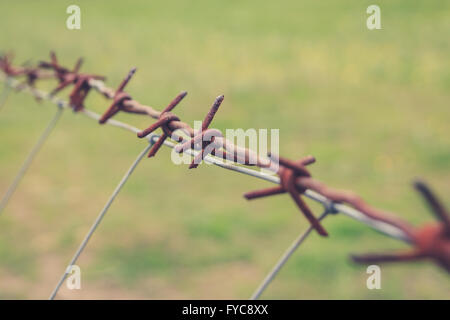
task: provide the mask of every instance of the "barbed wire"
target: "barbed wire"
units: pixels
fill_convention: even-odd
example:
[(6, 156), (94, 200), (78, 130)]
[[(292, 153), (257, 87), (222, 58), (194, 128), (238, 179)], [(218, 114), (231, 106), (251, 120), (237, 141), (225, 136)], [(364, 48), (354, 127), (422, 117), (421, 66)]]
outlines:
[[(363, 199), (351, 192), (331, 188), (312, 178), (306, 167), (316, 160), (310, 156), (294, 161), (269, 154), (267, 158), (261, 157), (253, 151), (236, 145), (224, 138), (220, 131), (209, 127), (223, 100), (223, 95), (217, 98), (203, 121), (201, 130), (197, 132), (177, 116), (171, 112), (187, 93), (182, 91), (163, 111), (158, 111), (131, 98), (124, 90), (137, 69), (132, 69), (116, 90), (106, 87), (102, 76), (79, 73), (82, 62), (80, 58), (74, 68), (70, 70), (60, 65), (55, 54), (51, 53), (51, 62), (41, 62), (37, 68), (14, 69), (10, 59), (0, 58), (0, 69), (6, 74), (1, 78), (10, 88), (29, 93), (39, 100), (51, 101), (61, 108), (70, 108), (77, 112), (97, 121), (101, 124), (111, 125), (133, 132), (140, 138), (146, 138), (152, 146), (148, 157), (154, 156), (161, 146), (172, 148), (177, 152), (183, 152), (195, 158), (189, 168), (195, 168), (203, 161), (230, 170), (248, 175), (277, 184), (278, 187), (246, 193), (245, 197), (249, 200), (277, 194), (288, 193), (311, 224), (310, 228), (300, 236), (265, 279), (252, 298), (258, 298), (270, 282), (298, 247), (314, 229), (322, 236), (329, 235), (319, 222), (325, 215), (317, 219), (304, 201), (301, 196), (305, 196), (323, 205), (326, 213), (340, 213), (365, 224), (387, 236), (409, 243), (417, 253), (416, 258), (430, 258), (450, 272), (450, 226), (448, 214), (439, 203), (436, 197), (424, 183), (419, 183), (421, 192), (440, 221), (431, 228), (415, 228), (406, 222), (395, 217), (391, 214), (368, 205)], [(85, 108), (84, 101), (91, 88), (114, 101), (102, 116)], [(158, 120), (148, 128), (143, 130), (111, 118), (120, 111), (148, 116)], [(55, 71), (53, 77), (59, 81), (59, 86), (49, 93), (40, 90), (35, 87), (36, 79), (52, 77), (39, 68)], [(382, 262), (387, 261), (398, 261), (403, 259), (389, 259), (384, 256), (373, 256), (353, 257), (353, 261), (366, 263), (378, 259)], [(69, 103), (59, 98), (54, 94), (69, 85), (73, 85)], [(255, 166), (261, 168), (277, 168), (276, 172), (278, 176), (272, 175), (253, 169)], [(51, 297), (54, 296), (67, 275), (67, 269)], [(15, 79), (18, 76), (27, 76), (26, 81), (22, 83)], [(154, 133), (159, 127), (164, 133), (160, 135)], [(87, 244), (83, 241), (79, 254)], [(213, 137), (205, 142), (206, 135)], [(94, 223), (92, 234), (98, 225)], [(88, 233), (87, 240), (93, 235)], [(432, 243), (425, 241), (433, 238)], [(75, 254), (74, 260), (80, 255)]]
[[(268, 286), (274, 279), (298, 248), (306, 239), (310, 234), (314, 227), (310, 226), (296, 238), (283, 254), (266, 277), (265, 277), (261, 283), (255, 291), (250, 298), (250, 300), (255, 300), (259, 299)], [(330, 208), (326, 208), (322, 214), (318, 219), (320, 221), (326, 218), (329, 213)]]

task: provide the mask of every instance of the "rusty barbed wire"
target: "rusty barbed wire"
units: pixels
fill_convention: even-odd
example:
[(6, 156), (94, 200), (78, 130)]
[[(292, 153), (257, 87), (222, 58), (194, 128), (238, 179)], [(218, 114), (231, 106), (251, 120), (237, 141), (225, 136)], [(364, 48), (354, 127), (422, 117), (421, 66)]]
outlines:
[(61, 66), (58, 61), (55, 52), (50, 52), (51, 62), (40, 62), (39, 67), (42, 68), (54, 70), (56, 79), (57, 78), (59, 82), (57, 87), (51, 91), (50, 95), (54, 95), (70, 85), (75, 85), (69, 96), (71, 106), (76, 113), (84, 108), (84, 102), (91, 88), (88, 81), (93, 79), (98, 80), (106, 80), (104, 76), (89, 74), (84, 74), (79, 72), (83, 62), (82, 58), (78, 59), (73, 69), (71, 70)]
[(0, 55), (0, 68), (4, 73), (10, 77), (24, 76), (25, 78), (24, 82), (15, 89), (20, 90), (27, 86), (34, 88), (37, 80), (40, 79), (48, 79), (53, 78), (53, 75), (42, 71), (39, 66), (33, 67), (29, 67), (30, 63), (28, 62), (21, 66), (13, 66), (12, 62), (15, 56), (11, 53)]
[[(189, 149), (195, 149), (197, 144), (201, 144), (201, 151), (197, 155), (192, 161), (189, 167), (189, 169), (197, 168), (205, 156), (209, 153), (215, 155), (217, 150), (223, 146), (216, 144), (215, 139), (218, 137), (223, 137), (220, 131), (216, 129), (209, 129), (209, 125), (210, 125), (213, 119), (224, 99), (224, 95), (220, 95), (222, 96), (217, 97), (206, 116), (202, 123), (201, 129), (195, 135), (191, 140), (179, 145), (175, 149), (176, 152), (182, 152)], [(209, 145), (211, 145), (214, 147), (207, 152), (205, 152)]]
[(124, 89), (135, 73), (137, 69), (133, 67), (130, 71), (124, 80), (120, 84), (115, 93), (113, 98), (113, 102), (110, 106), (105, 112), (99, 120), (99, 124), (104, 124), (108, 119), (112, 117), (120, 111), (125, 109), (123, 103), (128, 100), (132, 99), (130, 95), (122, 90)]
[(406, 223), (402, 223), (402, 230), (406, 233), (410, 235), (412, 242), (413, 249), (408, 251), (393, 253), (377, 254), (357, 255), (351, 256), (355, 262), (370, 264), (376, 264), (388, 262), (414, 261), (425, 259), (430, 259), (450, 273), (450, 215), (429, 187), (422, 181), (417, 181), (414, 185), (417, 190), (423, 197), (428, 204), (438, 223), (429, 224), (416, 228)]
[[(155, 156), (157, 152), (163, 144), (166, 139), (173, 136), (173, 131), (169, 128), (170, 122), (175, 121), (180, 121), (180, 118), (171, 112), (186, 96), (188, 92), (183, 91), (174, 98), (169, 104), (161, 113), (157, 122), (156, 122), (147, 128), (137, 133), (138, 138), (143, 138), (147, 136), (156, 130), (156, 129), (161, 128), (163, 133), (156, 142), (152, 148), (149, 152), (148, 156), (149, 158)], [(181, 137), (179, 137), (178, 141), (181, 141)]]
[[(103, 123), (110, 123), (133, 131), (140, 137), (158, 137), (159, 145), (151, 155), (155, 155), (161, 144), (174, 148), (176, 152), (185, 152), (195, 157), (189, 168), (194, 168), (203, 160), (213, 163), (231, 170), (243, 172), (272, 182), (279, 183), (279, 187), (248, 193), (244, 197), (251, 199), (277, 194), (288, 193), (316, 231), (324, 237), (328, 234), (300, 196), (304, 195), (319, 202), (329, 205), (331, 212), (342, 212), (373, 227), (389, 235), (415, 245), (421, 254), (415, 253), (417, 257), (431, 257), (449, 272), (448, 263), (450, 259), (448, 216), (423, 183), (419, 189), (431, 205), (436, 215), (442, 220), (437, 227), (418, 232), (407, 223), (386, 212), (370, 206), (354, 193), (331, 188), (313, 178), (305, 167), (314, 162), (314, 158), (310, 157), (295, 161), (273, 155), (263, 158), (251, 150), (237, 146), (224, 138), (219, 130), (208, 127), (223, 100), (223, 96), (218, 97), (203, 122), (200, 132), (196, 132), (186, 123), (170, 112), (185, 96), (184, 92), (179, 95), (161, 112), (149, 106), (144, 105), (133, 99), (123, 90), (135, 72), (134, 68), (122, 82), (117, 90), (110, 89), (104, 85), (102, 76), (88, 75), (84, 78), (79, 72), (82, 59), (78, 61), (72, 70), (62, 67), (56, 59), (56, 55), (51, 53), (51, 62), (41, 62), (38, 67), (55, 71), (54, 78), (60, 82), (58, 86), (48, 96), (35, 90), (29, 90), (34, 96), (45, 96), (51, 100), (55, 93), (70, 85), (74, 85), (69, 105), (76, 111), (82, 111)], [(154, 118), (158, 121), (143, 131), (110, 119), (119, 111), (141, 114)], [(89, 89), (94, 89), (113, 101), (105, 113), (100, 117), (85, 109), (83, 103)], [(255, 165), (261, 168), (272, 167), (276, 158), (281, 166), (278, 171), (279, 179), (259, 176), (252, 170), (220, 162), (217, 158), (230, 160), (226, 153), (231, 153), (231, 159), (239, 164)], [(24, 74), (12, 66), (9, 59), (3, 56), (0, 62), (0, 68), (10, 79)], [(382, 256), (362, 256), (353, 260), (363, 263), (376, 260), (383, 262)], [(164, 132), (161, 136), (152, 134), (158, 127)], [(174, 132), (180, 130), (189, 136), (190, 140)], [(81, 86), (85, 93), (76, 95)], [(166, 141), (169, 137), (179, 144)], [(204, 140), (208, 132), (210, 140)]]

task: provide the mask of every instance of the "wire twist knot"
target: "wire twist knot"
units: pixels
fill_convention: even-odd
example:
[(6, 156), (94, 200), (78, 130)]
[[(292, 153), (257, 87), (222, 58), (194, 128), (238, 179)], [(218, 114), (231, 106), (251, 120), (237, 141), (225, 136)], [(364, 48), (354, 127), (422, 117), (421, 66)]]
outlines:
[[(195, 156), (190, 165), (189, 169), (197, 168), (204, 158), (209, 154), (217, 155), (218, 154), (217, 150), (221, 148), (223, 144), (215, 141), (217, 137), (223, 137), (222, 133), (216, 129), (209, 129), (209, 125), (210, 125), (215, 115), (218, 110), (224, 99), (223, 95), (217, 97), (202, 123), (201, 131), (195, 133), (191, 140), (185, 142), (176, 146), (175, 151), (179, 153), (183, 152), (189, 149), (200, 149), (196, 147), (197, 145), (201, 146), (201, 151)], [(226, 155), (224, 151), (220, 151), (220, 155), (222, 158), (226, 158)]]
[(40, 62), (39, 67), (41, 68), (54, 70), (55, 76), (59, 82), (58, 86), (50, 92), (50, 96), (53, 96), (57, 93), (70, 85), (74, 85), (69, 97), (70, 99), (70, 105), (76, 113), (84, 109), (84, 102), (91, 88), (89, 81), (92, 79), (101, 80), (105, 80), (104, 76), (89, 74), (84, 74), (79, 72), (83, 62), (82, 58), (78, 59), (73, 69), (71, 70), (61, 66), (58, 61), (55, 53), (51, 52), (50, 54), (51, 62)]
[(322, 236), (328, 236), (327, 232), (320, 223), (318, 219), (314, 216), (311, 210), (301, 197), (307, 188), (297, 183), (297, 179), (301, 177), (311, 177), (311, 175), (305, 167), (315, 162), (315, 158), (311, 156), (305, 157), (295, 162), (281, 157), (277, 158), (270, 154), (269, 155), (272, 161), (278, 160), (280, 167), (278, 171), (278, 174), (280, 178), (280, 186), (249, 192), (243, 196), (248, 200), (250, 200), (288, 192), (295, 203), (300, 210), (310, 223), (313, 228)]
[(125, 87), (131, 79), (135, 73), (137, 69), (133, 67), (125, 78), (124, 78), (115, 92), (112, 103), (109, 107), (100, 118), (99, 121), (100, 124), (104, 124), (111, 118), (120, 111), (128, 111), (125, 105), (125, 101), (132, 99), (130, 95), (123, 91)]
[[(153, 146), (149, 152), (148, 156), (149, 158), (155, 156), (157, 152), (167, 138), (172, 137), (173, 131), (170, 127), (170, 123), (173, 121), (180, 121), (180, 118), (171, 112), (186, 96), (187, 92), (183, 91), (174, 98), (169, 104), (160, 114), (157, 121), (144, 130), (140, 131), (137, 135), (139, 138), (143, 138), (155, 131), (156, 129), (161, 128), (163, 133), (158, 139)], [(183, 138), (179, 137), (177, 141), (179, 141)]]

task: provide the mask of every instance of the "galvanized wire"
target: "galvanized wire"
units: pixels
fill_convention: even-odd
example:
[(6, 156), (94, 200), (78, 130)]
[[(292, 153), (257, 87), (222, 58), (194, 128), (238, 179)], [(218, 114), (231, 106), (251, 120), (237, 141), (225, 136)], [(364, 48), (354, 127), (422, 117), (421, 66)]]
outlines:
[(42, 134), (23, 163), (13, 181), (7, 190), (0, 202), (0, 215), (4, 209), (17, 188), (20, 182), (37, 154), (57, 124), (63, 112), (63, 108), (58, 107), (55, 114)]
[(74, 255), (64, 273), (60, 279), (58, 283), (51, 294), (48, 300), (53, 300), (58, 292), (61, 286), (69, 274), (71, 268), (76, 262), (88, 243), (92, 236), (103, 219), (108, 211), (108, 210), (115, 199), (137, 166), (144, 157), (149, 151), (153, 144), (152, 139), (147, 147), (141, 152), (126, 173), (116, 188), (99, 214), (85, 237)]
[[(292, 256), (298, 248), (306, 239), (309, 235), (313, 229), (313, 227), (309, 226), (306, 231), (302, 232), (293, 242), (284, 253), (277, 262), (258, 287), (255, 291), (250, 298), (250, 300), (257, 300), (262, 294), (268, 286), (278, 274), (282, 268)], [(324, 219), (329, 213), (329, 209), (327, 207), (322, 214), (318, 219), (320, 221)]]

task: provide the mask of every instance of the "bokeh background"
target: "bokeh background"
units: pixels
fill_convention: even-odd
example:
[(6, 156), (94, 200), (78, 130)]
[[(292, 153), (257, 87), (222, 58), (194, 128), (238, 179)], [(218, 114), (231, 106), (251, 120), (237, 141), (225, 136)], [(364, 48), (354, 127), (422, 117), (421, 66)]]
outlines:
[[(381, 9), (382, 30), (369, 31), (366, 27), (366, 9), (374, 1), (295, 1), (200, 0), (196, 1), (24, 1), (1, 1), (0, 48), (16, 52), (16, 62), (46, 60), (50, 49), (56, 50), (61, 62), (71, 67), (80, 55), (86, 59), (82, 70), (107, 76), (107, 85), (115, 87), (133, 65), (140, 69), (126, 89), (135, 98), (160, 110), (182, 89), (190, 93), (176, 111), (187, 122), (202, 119), (216, 96), (225, 93), (225, 101), (213, 122), (216, 128), (280, 128), (280, 153), (293, 159), (312, 153), (319, 160), (311, 169), (314, 176), (330, 185), (354, 190), (370, 202), (418, 225), (434, 219), (410, 185), (415, 176), (425, 178), (450, 207), (450, 70), (449, 66), (450, 8), (449, 1), (376, 0)], [(288, 245), (308, 224), (284, 196), (246, 203), (241, 194), (270, 184), (206, 165), (194, 170), (172, 164), (169, 150), (164, 148), (156, 158), (142, 162), (112, 207), (78, 263), (82, 272), (82, 290), (69, 291), (64, 286), (58, 298), (75, 299), (163, 299), (248, 298)], [(47, 298), (87, 230), (129, 165), (143, 148), (145, 142), (118, 128), (102, 127), (85, 117), (66, 112), (0, 218), (0, 298)], [(324, 223), (331, 235), (327, 240), (312, 234), (264, 294), (267, 299), (384, 299), (449, 298), (450, 286), (448, 275), (430, 263), (387, 265), (382, 267), (382, 290), (367, 290), (365, 267), (349, 262), (348, 254), (403, 249), (407, 246), (387, 238), (346, 217), (337, 215)], [(0, 115), (0, 192), (4, 192), (30, 149), (56, 109), (48, 103), (37, 103), (26, 94), (12, 94)], [(67, 6), (75, 3), (81, 6), (82, 30), (66, 30)], [(102, 113), (109, 103), (93, 92), (87, 102), (88, 108)], [(121, 113), (117, 118), (144, 129), (153, 120)], [(41, 82), (41, 88), (50, 88), (55, 84)]]

